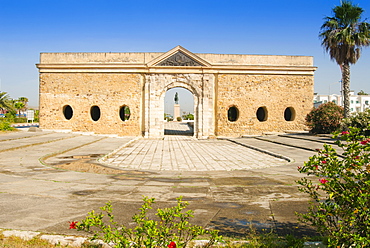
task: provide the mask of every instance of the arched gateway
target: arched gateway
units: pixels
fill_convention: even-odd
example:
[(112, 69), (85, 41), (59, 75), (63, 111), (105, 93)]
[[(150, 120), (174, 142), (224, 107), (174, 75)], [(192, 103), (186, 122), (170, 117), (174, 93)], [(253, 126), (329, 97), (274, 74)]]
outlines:
[[(314, 66), (312, 57), (300, 56), (231, 55), (227, 54), (195, 54), (179, 46), (165, 53), (42, 53), (38, 66), (40, 74), (40, 127), (48, 129), (68, 129), (74, 131), (81, 131), (132, 136), (141, 135), (148, 138), (159, 138), (164, 136), (164, 97), (167, 90), (176, 87), (185, 88), (193, 94), (195, 115), (194, 136), (198, 138), (205, 138), (217, 136), (237, 136), (267, 132), (304, 129), (304, 117), (312, 107)], [(286, 109), (295, 115), (287, 118)], [(99, 118), (96, 117), (99, 109)]]

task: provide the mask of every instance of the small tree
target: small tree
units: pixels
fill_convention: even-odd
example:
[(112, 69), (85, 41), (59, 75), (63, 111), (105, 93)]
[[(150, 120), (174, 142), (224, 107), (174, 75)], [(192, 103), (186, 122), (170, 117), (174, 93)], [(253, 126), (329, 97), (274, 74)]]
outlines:
[(332, 102), (327, 103), (323, 104), (316, 108), (312, 109), (310, 113), (306, 117), (306, 123), (311, 129), (311, 133), (330, 133), (336, 131), (340, 127), (344, 112), (343, 108), (339, 106)]

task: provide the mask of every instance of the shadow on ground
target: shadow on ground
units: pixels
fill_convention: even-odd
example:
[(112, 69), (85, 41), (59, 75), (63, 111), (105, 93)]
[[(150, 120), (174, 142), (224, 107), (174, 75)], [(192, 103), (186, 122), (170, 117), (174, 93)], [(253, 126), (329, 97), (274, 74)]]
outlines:
[(241, 219), (231, 219), (223, 217), (216, 220), (210, 221), (210, 226), (220, 231), (221, 235), (229, 237), (244, 238), (247, 234), (252, 233), (261, 233), (259, 234), (268, 233), (274, 233), (280, 236), (292, 235), (299, 238), (307, 236), (320, 236), (312, 227), (305, 225), (296, 223), (288, 222), (286, 223), (276, 222), (272, 220), (268, 222), (261, 222), (253, 220)]

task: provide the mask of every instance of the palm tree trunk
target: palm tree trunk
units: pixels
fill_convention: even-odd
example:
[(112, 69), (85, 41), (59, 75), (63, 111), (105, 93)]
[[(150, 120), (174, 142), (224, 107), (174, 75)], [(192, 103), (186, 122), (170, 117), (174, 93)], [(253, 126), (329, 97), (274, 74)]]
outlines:
[(348, 118), (350, 115), (350, 66), (348, 62), (344, 62), (342, 66), (342, 90), (343, 98), (344, 114), (344, 118)]

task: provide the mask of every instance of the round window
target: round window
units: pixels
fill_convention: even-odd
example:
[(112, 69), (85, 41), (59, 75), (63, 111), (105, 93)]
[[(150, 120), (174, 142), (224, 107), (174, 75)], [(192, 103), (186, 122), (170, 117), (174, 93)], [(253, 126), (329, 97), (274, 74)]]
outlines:
[(101, 111), (100, 113), (100, 108), (97, 106), (92, 106), (90, 110), (90, 113), (92, 120), (97, 121), (100, 119)]
[(63, 108), (63, 114), (66, 119), (69, 120), (73, 117), (73, 110), (71, 106), (69, 105), (65, 105)]
[(229, 108), (228, 111), (228, 120), (231, 122), (235, 122), (238, 118), (239, 113), (238, 109), (234, 106), (233, 106)]
[(130, 116), (130, 110), (128, 106), (122, 106), (120, 109), (119, 113), (120, 117), (120, 118), (122, 121), (126, 121), (129, 120)]
[(265, 121), (267, 120), (268, 116), (267, 110), (266, 107), (259, 107), (256, 113), (257, 118), (260, 122)]
[(287, 121), (293, 121), (295, 118), (295, 111), (293, 107), (289, 107), (285, 109), (284, 114), (284, 119)]

